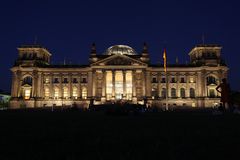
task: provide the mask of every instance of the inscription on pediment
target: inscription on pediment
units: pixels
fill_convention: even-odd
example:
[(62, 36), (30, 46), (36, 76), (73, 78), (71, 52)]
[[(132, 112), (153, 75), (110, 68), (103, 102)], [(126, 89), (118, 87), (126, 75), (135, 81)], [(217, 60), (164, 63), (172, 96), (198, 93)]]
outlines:
[(120, 57), (116, 57), (118, 58), (115, 58), (107, 62), (106, 61), (106, 65), (132, 65), (134, 62), (132, 60)]

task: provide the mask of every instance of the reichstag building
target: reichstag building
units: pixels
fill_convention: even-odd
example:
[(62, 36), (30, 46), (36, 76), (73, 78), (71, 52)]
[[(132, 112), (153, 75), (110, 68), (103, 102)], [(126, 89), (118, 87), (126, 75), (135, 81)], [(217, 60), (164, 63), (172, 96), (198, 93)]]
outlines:
[(97, 53), (95, 44), (93, 44), (90, 50), (89, 57), (89, 63), (86, 65), (68, 65), (70, 64), (57, 65), (51, 64), (51, 54), (46, 48), (36, 45), (24, 46), (18, 47), (18, 57), (14, 65), (11, 69), (12, 73), (12, 83), (11, 94), (12, 98), (10, 102), (11, 108), (28, 107), (26, 108), (43, 107), (53, 107), (72, 106), (87, 107), (91, 104), (97, 105), (111, 103), (122, 103), (145, 104), (150, 107), (166, 107), (166, 104), (175, 107), (212, 107), (220, 102), (220, 94), (215, 90), (223, 78), (227, 78), (228, 69), (221, 57), (221, 46), (204, 44), (195, 46), (189, 53), (190, 61), (188, 64), (168, 64), (166, 73), (162, 64), (151, 64), (148, 49), (146, 44), (144, 44), (142, 52), (138, 53), (132, 48), (126, 45), (115, 45), (110, 47), (102, 54)]

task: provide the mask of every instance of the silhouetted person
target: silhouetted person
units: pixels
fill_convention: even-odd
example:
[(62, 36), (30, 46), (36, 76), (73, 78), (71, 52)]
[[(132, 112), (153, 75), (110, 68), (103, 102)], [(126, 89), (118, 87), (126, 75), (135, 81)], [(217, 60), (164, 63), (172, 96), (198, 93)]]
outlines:
[(218, 86), (217, 86), (216, 90), (221, 93), (221, 99), (223, 110), (225, 110), (227, 106), (227, 108), (229, 108), (230, 96), (229, 98), (230, 91), (230, 87), (228, 83), (226, 82), (226, 78), (224, 78), (223, 80), (222, 78), (222, 83)]

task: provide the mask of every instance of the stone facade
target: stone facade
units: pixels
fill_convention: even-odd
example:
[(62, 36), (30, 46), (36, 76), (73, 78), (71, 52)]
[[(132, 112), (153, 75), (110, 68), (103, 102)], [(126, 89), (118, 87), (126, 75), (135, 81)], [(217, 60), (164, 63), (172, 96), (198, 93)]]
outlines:
[(149, 106), (166, 107), (166, 105), (174, 107), (182, 107), (186, 106), (197, 107), (212, 107), (219, 103), (219, 93), (216, 92), (215, 88), (220, 83), (222, 78), (227, 78), (228, 69), (221, 58), (221, 47), (217, 45), (198, 45), (192, 49), (189, 54), (190, 58), (190, 64), (168, 64), (168, 70), (166, 74), (162, 65), (158, 65), (150, 64), (148, 49), (145, 43), (141, 54), (137, 54), (131, 47), (123, 45), (118, 45), (108, 48), (104, 54), (97, 54), (95, 44), (92, 46), (88, 65), (56, 65), (50, 64), (50, 59), (51, 55), (48, 50), (40, 46), (35, 45), (31, 46), (22, 46), (18, 48), (19, 53), (18, 58), (11, 69), (12, 73), (12, 87), (11, 94), (12, 98), (10, 104), (11, 108), (27, 107), (32, 108), (36, 107), (69, 106), (75, 105), (81, 107), (88, 107), (92, 101), (95, 105), (120, 101), (125, 101), (129, 103), (140, 104), (146, 104)]

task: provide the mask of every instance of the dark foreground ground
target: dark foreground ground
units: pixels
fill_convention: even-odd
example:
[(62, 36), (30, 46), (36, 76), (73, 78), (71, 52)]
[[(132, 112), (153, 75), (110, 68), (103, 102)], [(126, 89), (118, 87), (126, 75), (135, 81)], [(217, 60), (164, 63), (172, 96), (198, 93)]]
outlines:
[(57, 159), (62, 160), (89, 159), (104, 160), (109, 159), (114, 160), (123, 159), (131, 159), (135, 160), (148, 159), (199, 159), (203, 160), (208, 159), (240, 159), (240, 115), (227, 114), (215, 116), (208, 112), (176, 112), (168, 113), (164, 112), (160, 113), (147, 113), (136, 115), (132, 114), (128, 115), (107, 115), (101, 112), (93, 112), (95, 113), (73, 111), (69, 112), (31, 111), (0, 111), (0, 160), (11, 159), (29, 159), (34, 160)]

